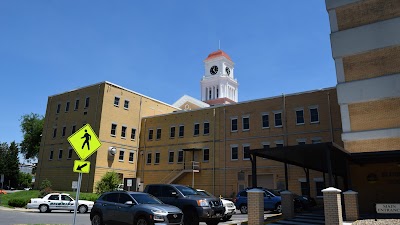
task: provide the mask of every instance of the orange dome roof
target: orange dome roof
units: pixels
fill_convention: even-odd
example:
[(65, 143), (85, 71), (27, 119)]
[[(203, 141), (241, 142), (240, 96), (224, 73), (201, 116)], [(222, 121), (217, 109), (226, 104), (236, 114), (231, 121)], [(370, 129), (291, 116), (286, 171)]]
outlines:
[(217, 51), (210, 53), (206, 59), (204, 60), (208, 60), (218, 57), (223, 56), (228, 59), (232, 61), (230, 57), (225, 52), (221, 50), (217, 50)]

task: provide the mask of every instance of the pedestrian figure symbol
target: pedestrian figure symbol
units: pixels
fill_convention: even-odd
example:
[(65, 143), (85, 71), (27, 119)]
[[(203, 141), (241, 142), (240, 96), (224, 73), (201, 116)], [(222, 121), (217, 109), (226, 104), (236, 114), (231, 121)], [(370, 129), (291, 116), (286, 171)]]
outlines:
[(87, 133), (87, 131), (85, 128), (85, 133), (83, 137), (81, 137), (81, 139), (85, 138), (85, 140), (82, 146), (82, 150), (84, 147), (86, 143), (87, 145), (88, 150), (90, 150), (89, 142), (91, 139), (91, 135)]

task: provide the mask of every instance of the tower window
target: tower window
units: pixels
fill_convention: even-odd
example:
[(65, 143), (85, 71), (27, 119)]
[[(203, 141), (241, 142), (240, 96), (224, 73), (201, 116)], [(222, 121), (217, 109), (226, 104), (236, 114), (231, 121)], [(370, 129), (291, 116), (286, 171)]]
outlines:
[(282, 127), (282, 113), (278, 112), (280, 113), (276, 113), (274, 114), (275, 118), (275, 127)]

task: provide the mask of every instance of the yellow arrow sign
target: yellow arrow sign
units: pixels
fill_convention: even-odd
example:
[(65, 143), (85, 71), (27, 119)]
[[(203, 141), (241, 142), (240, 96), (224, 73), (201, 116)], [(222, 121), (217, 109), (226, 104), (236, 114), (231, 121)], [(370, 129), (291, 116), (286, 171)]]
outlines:
[(90, 169), (90, 163), (89, 161), (85, 161), (75, 160), (74, 163), (73, 171), (75, 172), (82, 173), (89, 173)]
[(101, 145), (101, 143), (97, 136), (89, 124), (86, 124), (81, 128), (69, 137), (68, 136), (68, 140), (71, 145), (81, 160), (85, 160), (95, 152)]

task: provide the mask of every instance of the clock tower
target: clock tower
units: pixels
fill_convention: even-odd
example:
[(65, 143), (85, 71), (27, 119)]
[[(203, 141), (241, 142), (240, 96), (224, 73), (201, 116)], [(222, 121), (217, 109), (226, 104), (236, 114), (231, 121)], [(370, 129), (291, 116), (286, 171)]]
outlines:
[(238, 102), (238, 83), (236, 79), (234, 79), (234, 64), (231, 59), (226, 53), (221, 50), (216, 51), (211, 53), (204, 61), (205, 73), (201, 81), (201, 100), (211, 105), (215, 105), (224, 104), (234, 103)]

